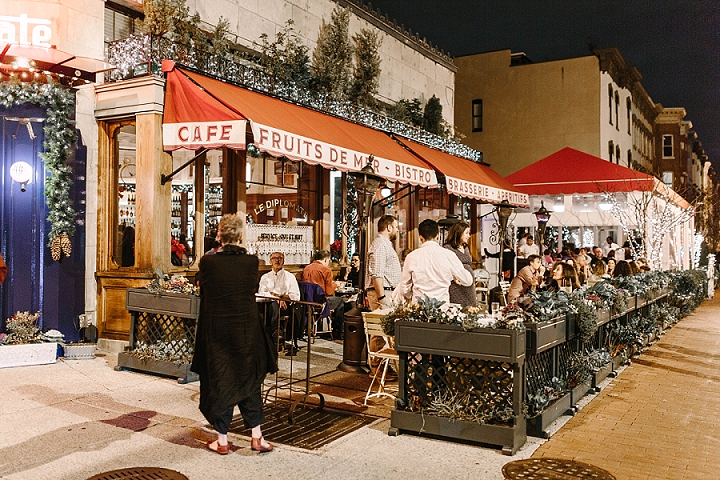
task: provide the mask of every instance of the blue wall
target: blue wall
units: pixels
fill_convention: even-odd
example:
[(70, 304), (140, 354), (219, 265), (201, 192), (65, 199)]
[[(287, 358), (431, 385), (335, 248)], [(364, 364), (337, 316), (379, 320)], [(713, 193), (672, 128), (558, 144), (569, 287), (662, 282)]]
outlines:
[[(84, 215), (86, 148), (79, 145), (68, 162), (73, 169), (74, 183), (70, 195), (78, 215), (75, 235), (72, 239), (73, 251), (70, 257), (58, 262), (53, 261), (50, 255), (47, 236), (50, 226), (46, 219), (48, 214), (44, 193), (44, 180), (46, 172), (40, 155), (44, 138), (42, 124), (33, 122), (33, 131), (36, 138), (31, 140), (27, 127), (18, 121), (23, 118), (45, 118), (45, 108), (29, 105), (24, 105), (6, 109), (0, 108), (0, 158), (2, 162), (0, 210), (0, 250), (9, 268), (8, 276), (0, 289), (0, 317), (3, 332), (6, 319), (17, 311), (41, 311), (40, 323), (42, 330), (56, 329), (65, 334), (66, 341), (79, 339), (77, 324), (78, 315), (84, 312), (84, 292), (85, 234)], [(34, 175), (25, 192), (9, 177), (10, 166), (17, 161), (24, 161), (32, 165)]]

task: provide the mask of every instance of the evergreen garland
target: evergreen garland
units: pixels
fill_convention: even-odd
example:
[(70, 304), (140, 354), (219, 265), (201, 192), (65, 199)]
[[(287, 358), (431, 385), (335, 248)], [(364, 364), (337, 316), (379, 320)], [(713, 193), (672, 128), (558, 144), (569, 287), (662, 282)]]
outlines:
[[(61, 251), (68, 257), (71, 249), (69, 239), (75, 232), (75, 222), (76, 214), (69, 195), (72, 184), (72, 170), (66, 161), (76, 140), (76, 133), (71, 119), (75, 108), (75, 94), (56, 83), (24, 83), (17, 81), (0, 83), (0, 105), (5, 108), (28, 103), (47, 108), (46, 117), (43, 128), (45, 139), (43, 143), (43, 151), (40, 155), (50, 176), (45, 178), (45, 195), (49, 213), (47, 219), (50, 223), (51, 229), (48, 235), (48, 246), (55, 244), (62, 247)], [(54, 260), (58, 260), (59, 256), (53, 255)]]

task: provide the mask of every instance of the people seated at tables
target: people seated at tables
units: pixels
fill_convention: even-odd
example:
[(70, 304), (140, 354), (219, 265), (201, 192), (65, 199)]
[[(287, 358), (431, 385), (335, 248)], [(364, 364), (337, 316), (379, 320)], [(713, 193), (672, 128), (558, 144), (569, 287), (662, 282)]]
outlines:
[(597, 247), (593, 247), (592, 251), (591, 260), (591, 265), (593, 266), (599, 261), (603, 261), (604, 259), (603, 253), (601, 248), (596, 246)]
[(350, 265), (347, 267), (342, 267), (339, 275), (338, 276), (338, 281), (346, 282), (346, 286), (358, 286), (360, 269), (360, 257), (358, 253), (353, 253), (350, 260)]
[(590, 281), (595, 282), (599, 281), (604, 278), (607, 278), (607, 265), (604, 261), (600, 259), (595, 262), (590, 268), (590, 272), (591, 274), (589, 278)]
[(329, 267), (330, 257), (330, 252), (326, 250), (318, 250), (313, 257), (313, 262), (306, 266), (302, 273), (302, 281), (314, 283), (322, 287), (326, 294), (329, 307), (333, 312), (332, 325), (332, 334), (334, 339), (342, 339), (344, 326), (344, 303), (341, 297), (334, 296), (337, 285), (333, 280), (333, 275), (332, 271)]
[(529, 290), (535, 290), (542, 282), (542, 278), (544, 273), (544, 269), (541, 258), (537, 255), (530, 255), (528, 258), (528, 265), (521, 269), (512, 281), (507, 296), (508, 303), (515, 301)]
[(575, 257), (575, 267), (577, 271), (579, 281), (581, 285), (585, 284), (590, 276), (590, 271), (589, 267), (590, 259), (584, 252), (585, 249), (580, 249), (580, 253)]
[(575, 268), (571, 265), (565, 262), (557, 262), (552, 267), (550, 273), (550, 277), (545, 288), (549, 291), (559, 291), (563, 288), (570, 287), (571, 291), (581, 287), (580, 286)]
[[(284, 264), (284, 254), (281, 252), (273, 252), (270, 256), (271, 270), (261, 277), (258, 289), (259, 295), (276, 297), (279, 299), (269, 303), (267, 313), (270, 318), (266, 318), (266, 323), (273, 336), (277, 335), (279, 317), (283, 315), (289, 315), (295, 322), (295, 316), (288, 302), (300, 300), (300, 293), (297, 281), (294, 275), (283, 268)], [(293, 339), (295, 347), (300, 327), (297, 323), (293, 324), (288, 323), (285, 339)], [(295, 334), (294, 339), (292, 334), (293, 326)]]
[(613, 273), (616, 265), (616, 261), (614, 257), (610, 257), (607, 261), (607, 275), (610, 279), (611, 278), (613, 277)]
[(403, 266), (400, 282), (393, 295), (393, 303), (416, 302), (418, 298), (430, 297), (448, 303), (450, 299), (449, 294), (449, 287), (452, 281), (464, 286), (473, 285), (474, 279), (472, 275), (453, 252), (440, 246), (436, 241), (439, 233), (438, 223), (433, 220), (427, 218), (417, 227), (421, 243), (420, 247), (408, 254)]
[(633, 275), (630, 264), (624, 260), (620, 260), (616, 265), (613, 271), (613, 278), (624, 277)]
[(646, 273), (650, 271), (651, 269), (648, 262), (646, 258), (642, 257), (640, 257), (635, 260), (635, 262), (640, 271), (640, 273)]

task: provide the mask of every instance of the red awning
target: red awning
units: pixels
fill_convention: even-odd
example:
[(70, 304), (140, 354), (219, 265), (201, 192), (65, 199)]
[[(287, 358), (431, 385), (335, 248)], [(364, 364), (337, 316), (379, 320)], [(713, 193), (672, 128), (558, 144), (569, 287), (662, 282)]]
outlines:
[[(431, 187), (437, 186), (436, 174), (432, 167), (408, 151), (383, 132), (258, 93), (179, 68), (164, 61), (164, 70), (168, 72), (165, 103), (164, 140), (166, 149), (197, 148), (186, 144), (189, 131), (201, 141), (210, 137), (208, 125), (194, 125), (202, 120), (213, 122), (213, 140), (227, 140), (217, 136), (219, 124), (233, 119), (247, 119), (252, 128), (255, 146), (262, 151), (277, 156), (344, 171), (358, 171), (366, 165), (371, 154), (374, 158), (373, 167), (378, 174), (389, 180)], [(235, 128), (228, 128), (226, 137), (234, 134)], [(222, 145), (234, 148), (243, 148), (226, 143)], [(181, 128), (184, 136), (180, 139)]]
[(458, 196), (475, 199), (490, 203), (498, 203), (505, 199), (515, 206), (528, 207), (528, 195), (520, 191), (509, 182), (489, 167), (466, 159), (449, 154), (401, 137), (395, 137), (410, 150), (432, 166), (438, 171), (445, 175), (448, 192)]
[(595, 194), (605, 193), (641, 191), (656, 191), (669, 197), (677, 205), (682, 208), (686, 208), (690, 205), (676, 193), (653, 176), (618, 165), (586, 153), (567, 147), (506, 177), (516, 188), (530, 195)]

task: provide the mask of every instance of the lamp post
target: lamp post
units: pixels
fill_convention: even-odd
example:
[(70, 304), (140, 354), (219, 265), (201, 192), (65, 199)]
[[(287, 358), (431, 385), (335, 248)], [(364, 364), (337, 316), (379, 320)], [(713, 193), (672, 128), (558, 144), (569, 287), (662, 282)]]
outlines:
[(538, 225), (538, 236), (537, 240), (541, 256), (543, 253), (543, 245), (547, 224), (551, 216), (551, 212), (547, 210), (544, 206), (544, 201), (541, 201), (541, 207), (535, 212), (533, 214), (536, 218)]
[(507, 199), (503, 199), (501, 203), (496, 205), (495, 211), (497, 215), (499, 226), (500, 247), (499, 254), (499, 262), (498, 275), (499, 281), (503, 281), (503, 253), (506, 240), (505, 242), (507, 231), (506, 233), (509, 218), (512, 214), (515, 207), (509, 203)]
[[(368, 164), (358, 172), (348, 174), (352, 181), (358, 196), (358, 218), (359, 224), (358, 252), (361, 262), (361, 268), (359, 274), (359, 290), (363, 290), (365, 286), (366, 257), (368, 226), (368, 220), (372, 213), (372, 201), (381, 183), (384, 178), (376, 174), (372, 167), (373, 155), (368, 158)], [(365, 365), (362, 359), (365, 343), (364, 326), (361, 312), (365, 310), (365, 306), (358, 301), (353, 309), (345, 313), (344, 324), (343, 361), (336, 367), (342, 371), (350, 373), (366, 373)], [(359, 299), (364, 298), (360, 292)]]

